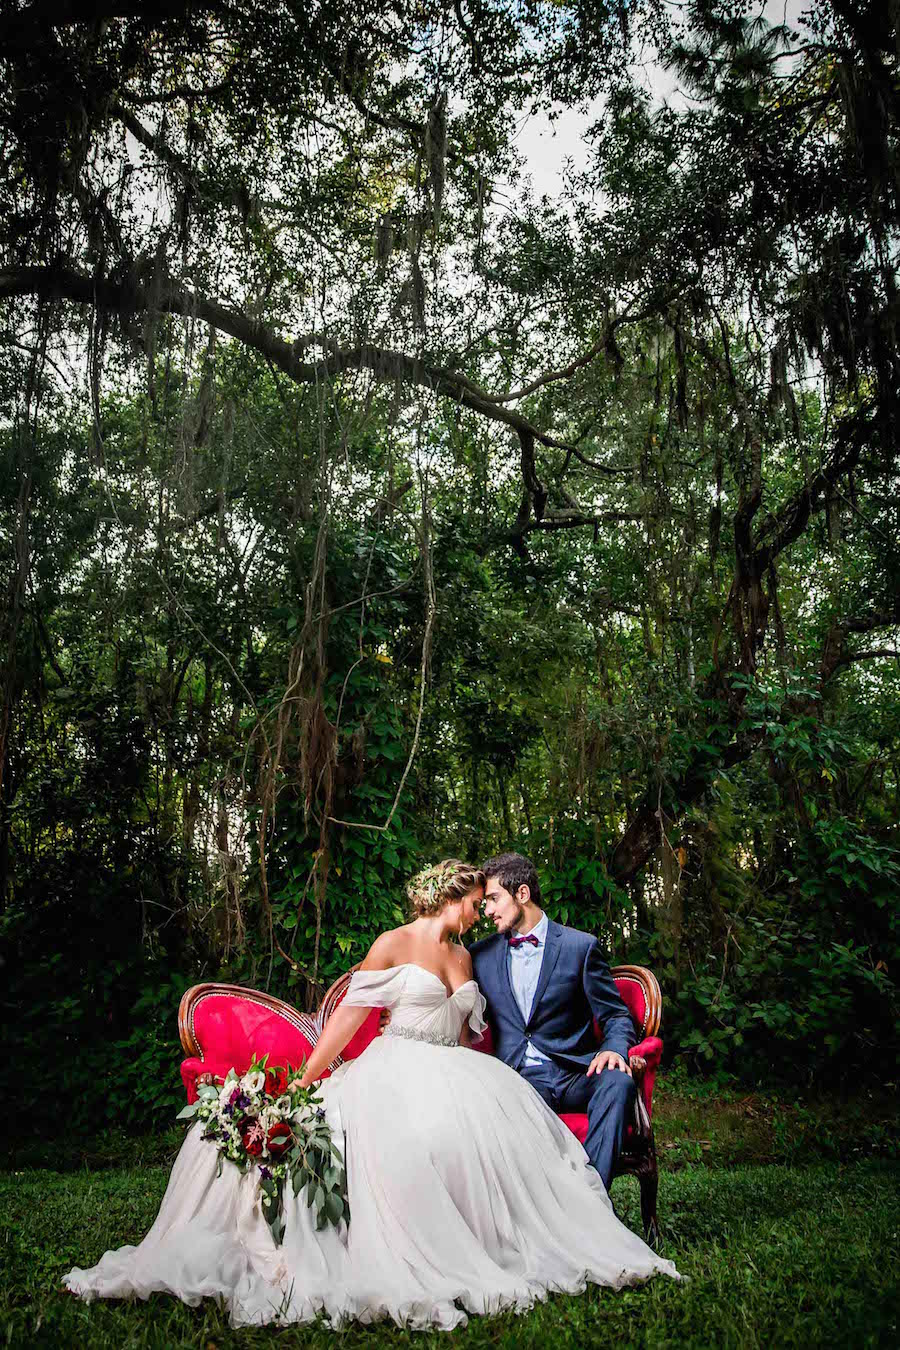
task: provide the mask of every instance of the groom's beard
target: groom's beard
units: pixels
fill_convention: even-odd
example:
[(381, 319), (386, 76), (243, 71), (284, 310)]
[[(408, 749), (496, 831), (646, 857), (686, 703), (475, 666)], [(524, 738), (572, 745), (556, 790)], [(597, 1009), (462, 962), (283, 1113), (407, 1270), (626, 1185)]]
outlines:
[(508, 934), (515, 931), (522, 919), (524, 911), (520, 905), (516, 913), (508, 924), (495, 925), (498, 933)]

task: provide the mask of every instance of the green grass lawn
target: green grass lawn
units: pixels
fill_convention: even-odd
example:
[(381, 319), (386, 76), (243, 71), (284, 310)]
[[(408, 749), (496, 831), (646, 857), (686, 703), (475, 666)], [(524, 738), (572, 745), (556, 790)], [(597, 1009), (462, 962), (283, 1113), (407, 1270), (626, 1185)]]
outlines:
[[(659, 1197), (665, 1251), (691, 1280), (682, 1286), (663, 1279), (618, 1293), (591, 1288), (583, 1297), (556, 1296), (527, 1315), (477, 1319), (453, 1333), (409, 1333), (387, 1326), (333, 1333), (322, 1327), (233, 1331), (215, 1303), (194, 1310), (162, 1295), (145, 1304), (81, 1303), (59, 1291), (59, 1276), (73, 1264), (89, 1266), (109, 1247), (139, 1240), (157, 1211), (178, 1137), (174, 1132), (129, 1146), (142, 1165), (121, 1165), (122, 1142), (95, 1149), (90, 1166), (63, 1171), (36, 1169), (0, 1173), (0, 1346), (145, 1347), (309, 1347), (466, 1346), (646, 1346), (651, 1347), (900, 1346), (900, 1162), (888, 1156), (859, 1156), (853, 1114), (784, 1107), (753, 1097), (713, 1103), (670, 1094), (660, 1101), (660, 1142), (664, 1169)], [(623, 1178), (613, 1190), (624, 1221), (639, 1229), (637, 1183)], [(891, 1152), (889, 1125), (876, 1126), (874, 1153)], [(858, 1119), (873, 1119), (863, 1103)]]

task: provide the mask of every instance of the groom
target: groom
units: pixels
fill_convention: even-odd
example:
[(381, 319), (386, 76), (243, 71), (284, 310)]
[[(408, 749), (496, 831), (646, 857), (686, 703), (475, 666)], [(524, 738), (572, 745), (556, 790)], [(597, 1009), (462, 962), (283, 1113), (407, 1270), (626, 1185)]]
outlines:
[[(481, 864), (486, 878), (484, 915), (493, 921), (498, 932), (474, 944), (470, 950), (476, 980), (487, 1001), (487, 1014), (497, 1056), (519, 1072), (557, 1113), (587, 1113), (589, 1125), (584, 1147), (608, 1191), (637, 1094), (628, 1063), (628, 1049), (636, 1043), (631, 1018), (598, 948), (595, 936), (551, 922), (542, 910), (539, 880), (533, 862), (518, 853), (503, 853)], [(593, 1025), (595, 1019), (603, 1028), (603, 1040), (598, 1050)]]

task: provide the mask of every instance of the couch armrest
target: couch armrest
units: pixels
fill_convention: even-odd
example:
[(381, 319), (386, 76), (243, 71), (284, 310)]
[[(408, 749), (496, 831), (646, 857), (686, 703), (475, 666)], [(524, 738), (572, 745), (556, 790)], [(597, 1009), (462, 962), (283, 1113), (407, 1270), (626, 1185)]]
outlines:
[(656, 1073), (662, 1056), (663, 1042), (659, 1037), (650, 1036), (629, 1050), (629, 1062), (644, 1105), (646, 1109), (648, 1117), (652, 1117), (652, 1099)]
[(192, 1057), (183, 1060), (180, 1067), (181, 1077), (185, 1088), (188, 1104), (194, 1103), (197, 1099), (197, 1081), (199, 1076), (207, 1072), (207, 1068), (202, 1060), (198, 1058)]
[(663, 1048), (663, 1042), (659, 1037), (651, 1036), (629, 1049), (629, 1059), (637, 1058), (644, 1060), (647, 1067), (658, 1068)]

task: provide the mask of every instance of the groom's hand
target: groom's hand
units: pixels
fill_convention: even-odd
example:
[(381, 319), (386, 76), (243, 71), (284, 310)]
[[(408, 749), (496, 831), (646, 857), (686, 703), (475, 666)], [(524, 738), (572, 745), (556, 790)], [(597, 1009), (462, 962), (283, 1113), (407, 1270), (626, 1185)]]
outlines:
[(380, 1013), (378, 1025), (378, 1033), (380, 1036), (391, 1022), (391, 1011), (387, 1008), (383, 1008)]
[(623, 1057), (614, 1051), (605, 1051), (597, 1054), (593, 1059), (587, 1069), (587, 1076), (600, 1073), (606, 1069), (622, 1071), (631, 1076), (632, 1071), (629, 1065)]

